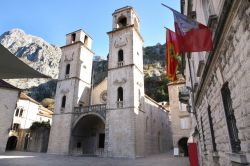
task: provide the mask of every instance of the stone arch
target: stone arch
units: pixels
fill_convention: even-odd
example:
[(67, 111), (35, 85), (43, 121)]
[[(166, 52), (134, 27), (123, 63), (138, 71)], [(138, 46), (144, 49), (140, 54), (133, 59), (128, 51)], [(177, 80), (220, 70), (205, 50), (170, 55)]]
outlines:
[(17, 143), (18, 139), (16, 136), (10, 136), (8, 139), (6, 147), (6, 150), (15, 150), (16, 148)]
[(85, 113), (79, 116), (74, 122), (72, 126), (72, 130), (76, 125), (82, 118), (86, 116), (93, 115), (98, 117), (102, 120), (104, 124), (106, 123), (105, 119), (99, 114), (95, 112), (89, 112)]
[(127, 17), (126, 17), (122, 15), (123, 16), (120, 16), (117, 20), (117, 27), (120, 28), (127, 26)]
[(81, 116), (76, 120), (72, 126), (71, 137), (71, 153), (74, 155), (97, 155), (101, 156), (104, 154), (105, 138), (105, 121), (102, 116), (94, 112), (89, 112), (91, 113), (86, 113)]
[(178, 144), (180, 155), (181, 153), (185, 155), (183, 156), (188, 156), (188, 148), (187, 144), (188, 138), (187, 137), (183, 137), (179, 139)]

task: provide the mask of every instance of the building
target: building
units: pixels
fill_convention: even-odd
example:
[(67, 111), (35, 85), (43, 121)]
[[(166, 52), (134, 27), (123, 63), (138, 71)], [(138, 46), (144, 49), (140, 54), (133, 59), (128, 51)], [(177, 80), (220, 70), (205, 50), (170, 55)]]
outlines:
[(0, 152), (4, 152), (6, 148), (6, 142), (7, 144), (9, 130), (11, 129), (12, 124), (12, 120), (17, 101), (20, 91), (19, 89), (13, 86), (2, 80), (0, 80), (0, 99), (1, 97), (0, 104), (0, 127), (1, 125), (0, 130)]
[(194, 126), (193, 140), (198, 143), (199, 161), (201, 165), (245, 165), (250, 162), (250, 111), (249, 107), (250, 103), (250, 76), (249, 72), (250, 68), (250, 18), (250, 1), (244, 0), (181, 0), (181, 11), (186, 15), (210, 27), (213, 33), (213, 51), (209, 52), (190, 53), (190, 58), (187, 54), (186, 61), (190, 63), (186, 67), (185, 73), (187, 82), (186, 83), (187, 88), (183, 92), (190, 91), (190, 99), (189, 104), (194, 106), (192, 110), (194, 114), (193, 118)]
[(191, 131), (191, 119), (190, 114), (187, 110), (187, 105), (180, 102), (179, 99), (179, 89), (184, 86), (185, 86), (185, 81), (179, 81), (171, 83), (168, 84), (169, 100), (169, 108), (171, 119), (171, 124), (173, 139), (173, 147), (178, 149), (179, 154), (182, 155), (187, 156), (188, 154), (187, 144)]
[(140, 34), (139, 19), (136, 14), (135, 10), (131, 7), (127, 6), (116, 10), (112, 15), (113, 16), (112, 31), (108, 32), (109, 40), (108, 77), (93, 88), (91, 81), (92, 61), (94, 53), (91, 50), (92, 39), (87, 33), (82, 30), (75, 31), (66, 35), (66, 45), (62, 47), (62, 56), (59, 71), (59, 80), (57, 86), (55, 106), (53, 118), (53, 122), (49, 144), (48, 153), (82, 155), (95, 155), (113, 157), (126, 157), (133, 158), (166, 151), (171, 147), (168, 143), (171, 138), (170, 126), (168, 118), (168, 112), (162, 107), (150, 98), (144, 94), (143, 54), (142, 51), (143, 39)]
[[(30, 97), (23, 93), (21, 93), (16, 105), (16, 108), (14, 114), (12, 115), (13, 119), (13, 123), (10, 131), (9, 134), (8, 142), (6, 141), (7, 145), (6, 150), (35, 151), (40, 152), (40, 149), (35, 150), (33, 150), (37, 148), (35, 147), (42, 142), (35, 139), (37, 139), (42, 139), (38, 137), (36, 138), (31, 138), (32, 132), (30, 128), (34, 122), (46, 122), (50, 124), (51, 124), (52, 120), (52, 116), (53, 112), (44, 107), (39, 103)], [(36, 145), (31, 146), (31, 141), (36, 141)], [(47, 137), (47, 143), (48, 141), (49, 134)]]

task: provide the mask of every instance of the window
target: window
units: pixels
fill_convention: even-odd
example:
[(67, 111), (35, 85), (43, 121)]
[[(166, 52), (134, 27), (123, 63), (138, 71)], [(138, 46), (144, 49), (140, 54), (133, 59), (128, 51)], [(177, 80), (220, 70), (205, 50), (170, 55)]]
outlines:
[(72, 34), (71, 35), (71, 40), (72, 42), (70, 43), (74, 43), (76, 39), (76, 34), (74, 33)]
[(23, 113), (23, 109), (20, 109), (20, 112), (19, 117), (22, 117)]
[(214, 132), (213, 124), (212, 119), (210, 106), (209, 104), (207, 111), (208, 109), (208, 114), (209, 122), (211, 133), (212, 143), (213, 151), (217, 151), (216, 146)]
[(17, 108), (15, 114), (15, 116), (18, 116), (19, 112), (19, 108)]
[(190, 118), (188, 117), (183, 117), (185, 118), (180, 118), (180, 128), (183, 129), (189, 129), (190, 127)]
[(230, 90), (228, 84), (228, 82), (226, 82), (223, 86), (221, 90), (222, 97), (223, 101), (224, 109), (226, 117), (227, 124), (230, 140), (232, 151), (236, 153), (241, 151), (241, 145), (240, 147), (241, 141), (239, 140), (238, 133), (238, 129), (236, 125), (236, 121), (233, 108), (232, 107), (232, 102)]
[(66, 66), (66, 70), (65, 74), (68, 75), (69, 75), (70, 71), (70, 64), (67, 64)]
[(118, 108), (122, 108), (123, 106), (123, 88), (121, 87), (119, 87), (117, 91), (118, 92), (117, 95), (117, 106)]
[(124, 66), (123, 65), (123, 59), (124, 61), (123, 54), (123, 50), (119, 50), (118, 53), (118, 67)]
[(203, 147), (205, 152), (206, 150), (205, 137), (203, 124), (203, 120), (201, 116), (200, 120), (201, 122), (201, 130), (202, 134), (203, 144), (204, 146)]
[(64, 108), (65, 108), (66, 102), (66, 96), (63, 96), (62, 99), (61, 107)]
[(127, 18), (123, 16), (121, 16), (118, 20), (118, 28), (121, 28), (126, 26), (127, 24)]
[(85, 35), (84, 40), (84, 45), (87, 46), (88, 42), (88, 36)]
[(211, 3), (213, 3), (212, 0), (202, 0), (203, 11), (206, 22), (208, 21), (209, 17), (209, 16), (214, 14), (213, 4)]
[(14, 123), (12, 129), (12, 130), (17, 131), (18, 131), (18, 130), (20, 126), (20, 124)]

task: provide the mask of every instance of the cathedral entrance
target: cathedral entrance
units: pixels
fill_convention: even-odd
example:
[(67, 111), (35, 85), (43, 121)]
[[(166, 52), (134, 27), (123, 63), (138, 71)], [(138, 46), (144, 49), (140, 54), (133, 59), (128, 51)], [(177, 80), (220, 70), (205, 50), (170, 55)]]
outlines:
[(87, 155), (102, 156), (104, 153), (105, 132), (105, 123), (103, 119), (101, 117), (94, 114), (89, 114), (82, 117), (77, 121), (73, 127), (72, 132), (72, 151), (73, 155)]

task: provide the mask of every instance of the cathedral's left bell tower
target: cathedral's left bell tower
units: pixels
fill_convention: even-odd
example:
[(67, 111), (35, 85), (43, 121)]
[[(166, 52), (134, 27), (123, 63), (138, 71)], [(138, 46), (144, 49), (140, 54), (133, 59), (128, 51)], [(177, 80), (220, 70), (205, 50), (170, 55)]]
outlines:
[(70, 33), (66, 35), (66, 45), (62, 47), (62, 54), (59, 67), (59, 76), (57, 84), (56, 94), (55, 99), (55, 106), (49, 143), (48, 149), (48, 153), (65, 154), (69, 154), (71, 133), (72, 115), (71, 113), (74, 111), (74, 107), (85, 106), (89, 105), (89, 99), (91, 83), (92, 62), (94, 53), (91, 50), (92, 39), (82, 30), (77, 30), (77, 31)]

